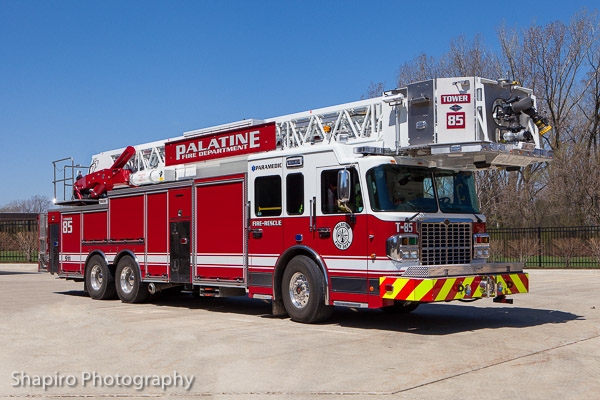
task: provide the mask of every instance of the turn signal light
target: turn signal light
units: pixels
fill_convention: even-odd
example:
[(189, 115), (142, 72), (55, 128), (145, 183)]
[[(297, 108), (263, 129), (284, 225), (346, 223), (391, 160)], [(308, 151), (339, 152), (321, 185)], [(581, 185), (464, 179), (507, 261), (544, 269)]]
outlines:
[(417, 238), (415, 237), (402, 237), (401, 240), (402, 240), (402, 244), (403, 246), (407, 246), (409, 245), (413, 246), (417, 245)]
[(418, 236), (414, 234), (403, 234), (399, 235), (394, 235), (387, 239), (386, 244), (386, 255), (391, 259), (397, 261), (415, 261), (419, 259), (418, 240)]
[(473, 242), (474, 258), (489, 258), (490, 254), (490, 246), (489, 235), (486, 233), (478, 233), (473, 235)]
[(477, 244), (488, 244), (489, 242), (489, 236), (476, 236), (475, 239)]

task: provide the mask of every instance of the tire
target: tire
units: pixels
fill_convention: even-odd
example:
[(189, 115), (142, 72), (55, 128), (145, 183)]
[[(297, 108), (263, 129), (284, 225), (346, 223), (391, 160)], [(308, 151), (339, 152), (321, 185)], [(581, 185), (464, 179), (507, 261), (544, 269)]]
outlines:
[(92, 299), (99, 300), (113, 299), (116, 293), (114, 277), (112, 272), (106, 263), (103, 257), (94, 254), (88, 261), (86, 265), (85, 286), (86, 290)]
[(390, 306), (382, 307), (382, 311), (392, 314), (409, 313), (415, 310), (419, 306), (418, 302), (396, 300), (394, 304)]
[(296, 256), (289, 263), (284, 272), (282, 282), (282, 297), (285, 308), (292, 320), (305, 323), (313, 323), (322, 321), (328, 319), (331, 315), (333, 311), (333, 306), (325, 304), (327, 286), (323, 275), (319, 268), (309, 257), (303, 256)]
[(148, 298), (149, 294), (147, 286), (141, 280), (141, 274), (137, 263), (129, 256), (125, 256), (119, 260), (116, 271), (116, 290), (119, 298), (125, 303), (137, 303), (142, 302)]

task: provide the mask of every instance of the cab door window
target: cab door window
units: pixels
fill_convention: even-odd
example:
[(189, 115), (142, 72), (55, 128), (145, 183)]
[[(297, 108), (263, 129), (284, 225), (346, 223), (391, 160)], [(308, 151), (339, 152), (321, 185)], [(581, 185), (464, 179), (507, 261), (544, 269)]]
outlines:
[(287, 175), (286, 180), (286, 207), (288, 215), (302, 215), (304, 211), (304, 178), (302, 173), (296, 173)]
[(321, 173), (321, 210), (323, 214), (339, 214), (352, 212), (353, 213), (360, 213), (363, 209), (363, 204), (359, 180), (357, 171), (353, 168), (346, 168), (350, 171), (351, 179), (351, 183), (350, 198), (349, 202), (345, 205), (340, 202), (337, 196), (337, 182), (338, 172), (344, 168), (340, 168), (338, 169), (326, 170)]
[(254, 201), (255, 213), (256, 217), (261, 217), (280, 216), (282, 210), (281, 177), (278, 175), (271, 176), (257, 177), (255, 180), (255, 197)]

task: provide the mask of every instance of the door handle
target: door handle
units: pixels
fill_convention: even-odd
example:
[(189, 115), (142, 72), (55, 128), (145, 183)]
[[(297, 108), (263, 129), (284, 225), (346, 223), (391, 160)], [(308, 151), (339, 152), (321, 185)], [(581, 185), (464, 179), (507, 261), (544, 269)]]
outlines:
[(317, 231), (316, 230), (316, 197), (313, 197), (309, 202), (309, 232)]
[(249, 229), (249, 232), (252, 233), (252, 237), (255, 239), (259, 239), (263, 237), (262, 236), (263, 232), (262, 229), (256, 228), (252, 229)]
[(329, 238), (331, 235), (331, 228), (326, 227), (322, 227), (316, 229), (319, 234), (319, 238)]
[(309, 201), (309, 232), (312, 232), (313, 230), (313, 201), (311, 198)]

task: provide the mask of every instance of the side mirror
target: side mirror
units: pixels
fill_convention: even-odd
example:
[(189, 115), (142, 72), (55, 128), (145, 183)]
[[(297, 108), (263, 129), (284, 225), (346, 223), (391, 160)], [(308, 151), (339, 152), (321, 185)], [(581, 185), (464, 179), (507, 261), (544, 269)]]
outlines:
[(345, 169), (338, 172), (337, 187), (337, 196), (339, 201), (344, 204), (349, 202), (350, 197), (350, 189), (351, 181), (350, 172)]

